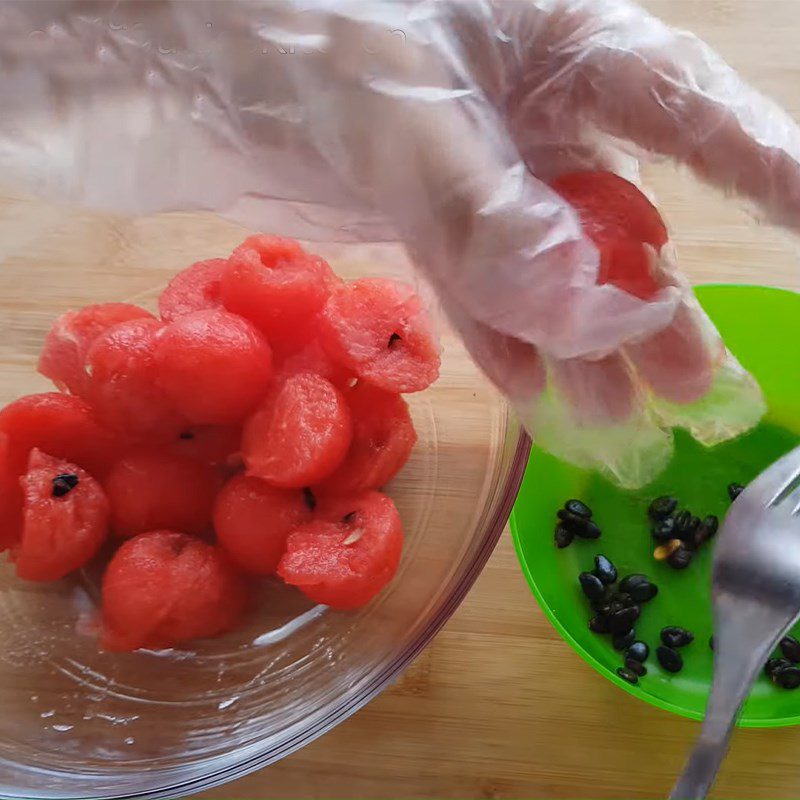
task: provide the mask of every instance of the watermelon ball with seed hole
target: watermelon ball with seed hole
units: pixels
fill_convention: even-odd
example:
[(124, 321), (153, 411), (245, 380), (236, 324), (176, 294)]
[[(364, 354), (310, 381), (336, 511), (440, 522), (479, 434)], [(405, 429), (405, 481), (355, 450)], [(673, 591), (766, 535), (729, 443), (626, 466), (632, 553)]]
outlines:
[(115, 535), (126, 538), (137, 534), (162, 528), (184, 533), (199, 535), (210, 529), (214, 500), (220, 484), (220, 479), (214, 467), (163, 448), (153, 447), (142, 447), (127, 454), (115, 463), (104, 485), (112, 507), (111, 525)]
[(282, 489), (270, 486), (260, 479), (238, 474), (230, 479), (217, 497), (214, 509), (214, 527), (219, 545), (239, 568), (246, 572), (257, 575), (273, 575), (285, 550), (287, 537), (290, 532), (311, 519), (311, 509), (301, 489)]
[(419, 298), (408, 286), (388, 279), (363, 279), (340, 287), (331, 296), (319, 320), (320, 340), (332, 359), (350, 369), (360, 378), (387, 391), (403, 393), (421, 391), (438, 378), (440, 363), (438, 347), (433, 335), (431, 322)]
[(344, 460), (353, 437), (352, 419), (345, 398), (333, 384), (318, 375), (301, 374), (290, 377), (273, 388), (260, 408), (245, 424), (242, 443), (242, 453), (248, 473), (279, 487), (300, 488), (317, 483), (329, 476)]
[(344, 461), (331, 476), (315, 488), (328, 495), (334, 493), (351, 495), (373, 489), (378, 489), (388, 484), (406, 463), (417, 440), (417, 436), (410, 416), (408, 406), (400, 395), (383, 391), (363, 382), (344, 392), (353, 421), (353, 439)]
[(34, 449), (31, 453), (27, 471), (21, 481), (24, 492), (23, 521), (20, 541), (11, 550), (18, 577), (32, 581), (51, 581), (60, 579), (87, 564), (97, 553), (108, 535), (109, 515), (109, 503), (99, 483), (80, 467)]
[(377, 492), (369, 492), (354, 497), (337, 499), (319, 509), (314, 520), (291, 533), (287, 540), (287, 549), (278, 566), (278, 574), (286, 583), (297, 587), (314, 602), (343, 610), (361, 607), (378, 594), (390, 581), (398, 568), (403, 544), (403, 532), (399, 515), (392, 501), (387, 495)]
[(0, 432), (0, 554), (17, 543), (21, 534), (23, 495), (19, 480), (19, 473), (13, 464), (10, 452), (10, 441), (7, 434)]
[(325, 304), (332, 288), (339, 282), (328, 264), (322, 258), (308, 253), (294, 240), (270, 235), (260, 234), (247, 238), (230, 256), (221, 282), (222, 298), (225, 308), (251, 321), (266, 337), (277, 352), (290, 352), (308, 342), (314, 335), (312, 321)]
[(153, 319), (152, 314), (137, 306), (124, 303), (108, 303), (87, 306), (77, 311), (70, 311), (57, 318), (47, 335), (38, 363), (38, 371), (53, 382), (62, 391), (85, 397), (87, 393), (89, 378), (85, 369), (86, 357), (91, 346), (97, 337), (116, 324), (136, 319)]
[(221, 279), (227, 264), (227, 259), (216, 258), (196, 262), (173, 277), (158, 299), (158, 307), (161, 318), (168, 322), (195, 311), (218, 309), (222, 307), (221, 294)]
[(154, 357), (158, 383), (174, 406), (193, 424), (229, 425), (239, 423), (256, 409), (266, 393), (272, 373), (272, 352), (266, 340), (249, 321), (223, 310), (211, 310), (191, 313), (178, 318), (164, 329), (155, 344)]
[(125, 437), (108, 430), (101, 425), (87, 402), (78, 397), (54, 392), (25, 396), (13, 402), (0, 411), (0, 432), (8, 437), (7, 456), (18, 476), (25, 471), (31, 449), (37, 448), (51, 455), (77, 464), (95, 476), (102, 479), (126, 442)]
[(155, 531), (142, 534), (124, 543), (110, 561), (102, 580), (102, 646), (109, 651), (130, 651), (140, 648), (168, 648), (196, 639), (215, 637), (233, 629), (241, 619), (247, 607), (247, 589), (243, 579), (218, 548), (185, 534), (167, 531)]
[(177, 454), (185, 456), (209, 464), (232, 468), (241, 467), (241, 459), (239, 454), (242, 431), (241, 426), (219, 426), (208, 425), (189, 427), (181, 431), (171, 445), (170, 449)]
[(187, 425), (187, 421), (180, 415), (157, 382), (155, 348), (157, 339), (166, 326), (154, 319), (138, 319), (116, 325), (97, 338), (87, 354), (87, 371), (90, 377), (87, 397), (103, 423), (132, 437), (142, 437), (171, 440)]

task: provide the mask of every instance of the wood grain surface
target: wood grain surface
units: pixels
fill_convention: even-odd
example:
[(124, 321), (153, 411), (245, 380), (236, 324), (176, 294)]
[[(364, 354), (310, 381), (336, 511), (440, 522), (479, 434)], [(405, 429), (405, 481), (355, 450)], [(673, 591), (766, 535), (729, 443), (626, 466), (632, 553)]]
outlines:
[[(382, 798), (387, 797), (532, 798), (663, 798), (671, 785), (698, 725), (650, 707), (621, 692), (594, 672), (556, 635), (528, 591), (507, 534), (467, 599), (441, 633), (393, 687), (340, 727), (288, 759), (238, 782), (201, 795), (206, 798)], [(753, 222), (737, 205), (696, 184), (689, 175), (662, 165), (645, 171), (673, 230), (682, 265), (693, 281), (755, 282), (800, 289), (799, 243), (787, 234)], [(652, 0), (645, 4), (656, 14), (707, 39), (743, 75), (800, 119), (800, 0)], [(735, 798), (788, 798), (800, 796), (800, 728), (738, 732), (716, 790), (716, 796)]]

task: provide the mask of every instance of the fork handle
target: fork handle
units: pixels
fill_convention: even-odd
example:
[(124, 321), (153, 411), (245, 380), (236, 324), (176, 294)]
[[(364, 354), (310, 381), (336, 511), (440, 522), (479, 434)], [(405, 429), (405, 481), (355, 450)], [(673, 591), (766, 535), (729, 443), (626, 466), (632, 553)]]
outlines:
[(706, 797), (714, 781), (727, 752), (731, 733), (736, 714), (730, 716), (727, 733), (720, 739), (707, 739), (701, 734), (688, 759), (683, 772), (674, 787), (670, 795), (670, 800), (701, 800)]

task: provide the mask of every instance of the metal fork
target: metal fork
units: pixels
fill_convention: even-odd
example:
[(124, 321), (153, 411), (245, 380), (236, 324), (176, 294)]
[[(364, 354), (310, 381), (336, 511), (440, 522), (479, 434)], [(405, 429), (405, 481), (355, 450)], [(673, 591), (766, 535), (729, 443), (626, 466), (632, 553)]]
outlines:
[(706, 797), (726, 754), (734, 722), (753, 684), (769, 655), (800, 616), (800, 450), (799, 446), (769, 467), (747, 486), (731, 506), (716, 544), (712, 574), (712, 592), (714, 619), (714, 677), (701, 733), (670, 796), (672, 800), (692, 800)]

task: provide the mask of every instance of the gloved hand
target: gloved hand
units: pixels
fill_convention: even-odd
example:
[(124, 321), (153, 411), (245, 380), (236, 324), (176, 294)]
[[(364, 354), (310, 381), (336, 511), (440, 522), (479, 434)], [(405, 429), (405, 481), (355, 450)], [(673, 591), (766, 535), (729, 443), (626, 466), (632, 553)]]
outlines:
[(646, 300), (598, 280), (599, 255), (571, 207), (547, 184), (562, 173), (606, 168), (636, 178), (636, 163), (617, 148), (620, 139), (687, 163), (702, 179), (749, 198), (773, 222), (798, 227), (800, 215), (800, 132), (786, 114), (749, 88), (701, 41), (670, 29), (624, 0), (271, 0), (261, 2), (20, 2), (0, 5), (0, 180), (54, 199), (136, 214), (193, 209), (211, 210), (248, 225), (302, 238), (349, 241), (402, 240), (481, 367), (514, 404), (539, 442), (581, 465), (599, 466), (628, 486), (647, 481), (669, 456), (671, 425), (680, 423), (709, 443), (753, 425), (763, 410), (757, 389), (727, 352), (674, 269), (671, 247), (652, 248), (650, 268), (661, 289)]

